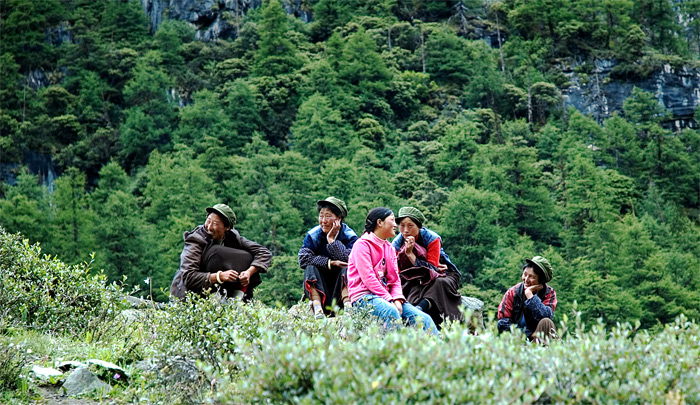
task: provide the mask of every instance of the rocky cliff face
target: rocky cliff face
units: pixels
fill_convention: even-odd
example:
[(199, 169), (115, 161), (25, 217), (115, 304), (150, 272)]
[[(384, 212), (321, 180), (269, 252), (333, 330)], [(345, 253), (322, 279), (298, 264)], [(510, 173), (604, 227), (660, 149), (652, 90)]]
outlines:
[[(259, 7), (263, 0), (140, 0), (149, 20), (151, 32), (155, 32), (165, 18), (186, 21), (193, 25), (196, 29), (196, 40), (209, 41), (219, 39), (230, 39), (236, 36), (242, 18), (248, 9)], [(306, 22), (310, 22), (311, 16), (309, 12), (302, 10), (302, 0), (282, 1), (288, 14), (292, 14)]]
[(600, 122), (611, 116), (615, 112), (621, 112), (624, 100), (630, 95), (634, 87), (638, 87), (648, 92), (655, 94), (659, 104), (671, 112), (674, 120), (667, 125), (676, 131), (687, 127), (696, 128), (697, 124), (693, 119), (694, 111), (700, 104), (700, 70), (688, 68), (677, 69), (667, 64), (647, 78), (641, 80), (629, 81), (611, 80), (610, 75), (611, 69), (615, 66), (615, 62), (611, 60), (603, 60), (597, 62), (593, 71), (586, 75), (578, 74), (571, 68), (564, 70), (572, 85), (564, 93), (565, 104), (593, 117)]

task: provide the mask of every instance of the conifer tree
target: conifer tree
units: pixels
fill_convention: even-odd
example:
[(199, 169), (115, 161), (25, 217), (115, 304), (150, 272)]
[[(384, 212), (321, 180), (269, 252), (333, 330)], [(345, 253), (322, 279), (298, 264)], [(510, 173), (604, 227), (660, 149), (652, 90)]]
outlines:
[(302, 66), (302, 61), (298, 54), (296, 48), (288, 38), (288, 33), (289, 29), (286, 15), (279, 0), (269, 0), (262, 13), (262, 17), (259, 26), (259, 32), (260, 40), (258, 44), (258, 49), (255, 54), (255, 63), (252, 70), (253, 74), (259, 76), (273, 76), (291, 73)]

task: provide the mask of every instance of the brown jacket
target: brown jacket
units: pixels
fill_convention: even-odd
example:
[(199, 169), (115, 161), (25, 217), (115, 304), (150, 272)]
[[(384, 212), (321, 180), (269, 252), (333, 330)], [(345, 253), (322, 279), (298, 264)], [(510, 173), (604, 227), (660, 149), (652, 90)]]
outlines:
[[(198, 293), (213, 287), (209, 280), (209, 273), (201, 270), (201, 261), (207, 251), (214, 242), (211, 236), (204, 230), (204, 226), (200, 225), (190, 232), (184, 232), (184, 246), (181, 256), (180, 266), (172, 282), (170, 292), (172, 297), (184, 299), (188, 290)], [(237, 229), (233, 228), (226, 232), (224, 242), (225, 246), (247, 251), (254, 257), (251, 265), (257, 267), (259, 271), (251, 277), (251, 287), (260, 284), (260, 274), (266, 272), (271, 263), (272, 255), (268, 249), (257, 243), (249, 240), (239, 234)], [(252, 288), (249, 288), (246, 295), (252, 296)]]

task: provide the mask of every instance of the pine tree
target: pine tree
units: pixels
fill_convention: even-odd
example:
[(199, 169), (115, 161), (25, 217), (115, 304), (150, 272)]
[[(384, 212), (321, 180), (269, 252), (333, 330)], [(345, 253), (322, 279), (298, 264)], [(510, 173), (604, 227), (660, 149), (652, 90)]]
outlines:
[(284, 74), (292, 73), (301, 66), (303, 62), (297, 53), (298, 52), (292, 43), (288, 38), (288, 26), (287, 17), (278, 0), (270, 0), (263, 10), (262, 14), (262, 18), (259, 25), (259, 32), (260, 40), (258, 44), (258, 49), (255, 54), (255, 63), (252, 70), (253, 74), (259, 76), (274, 76)]

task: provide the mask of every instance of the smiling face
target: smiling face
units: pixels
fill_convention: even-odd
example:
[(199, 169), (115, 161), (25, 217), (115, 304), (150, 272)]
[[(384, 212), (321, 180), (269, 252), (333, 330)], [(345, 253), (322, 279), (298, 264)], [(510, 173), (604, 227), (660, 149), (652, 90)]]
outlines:
[(375, 235), (382, 239), (388, 239), (394, 237), (396, 234), (396, 227), (397, 227), (394, 214), (391, 214), (383, 220), (379, 219), (377, 222), (377, 225), (374, 231)]
[(541, 284), (538, 276), (531, 265), (524, 268), (522, 275), (522, 281), (525, 288), (531, 287), (532, 286)]
[(420, 229), (412, 219), (405, 217), (400, 221), (399, 226), (399, 231), (405, 239), (410, 236), (415, 238), (418, 236)]
[(326, 234), (330, 231), (335, 221), (340, 220), (340, 217), (336, 216), (329, 208), (320, 208), (318, 220), (320, 225), (323, 232)]
[(224, 223), (221, 219), (216, 213), (213, 212), (208, 215), (204, 226), (207, 232), (211, 235), (213, 239), (218, 241), (223, 239), (226, 231), (230, 229), (224, 225)]

